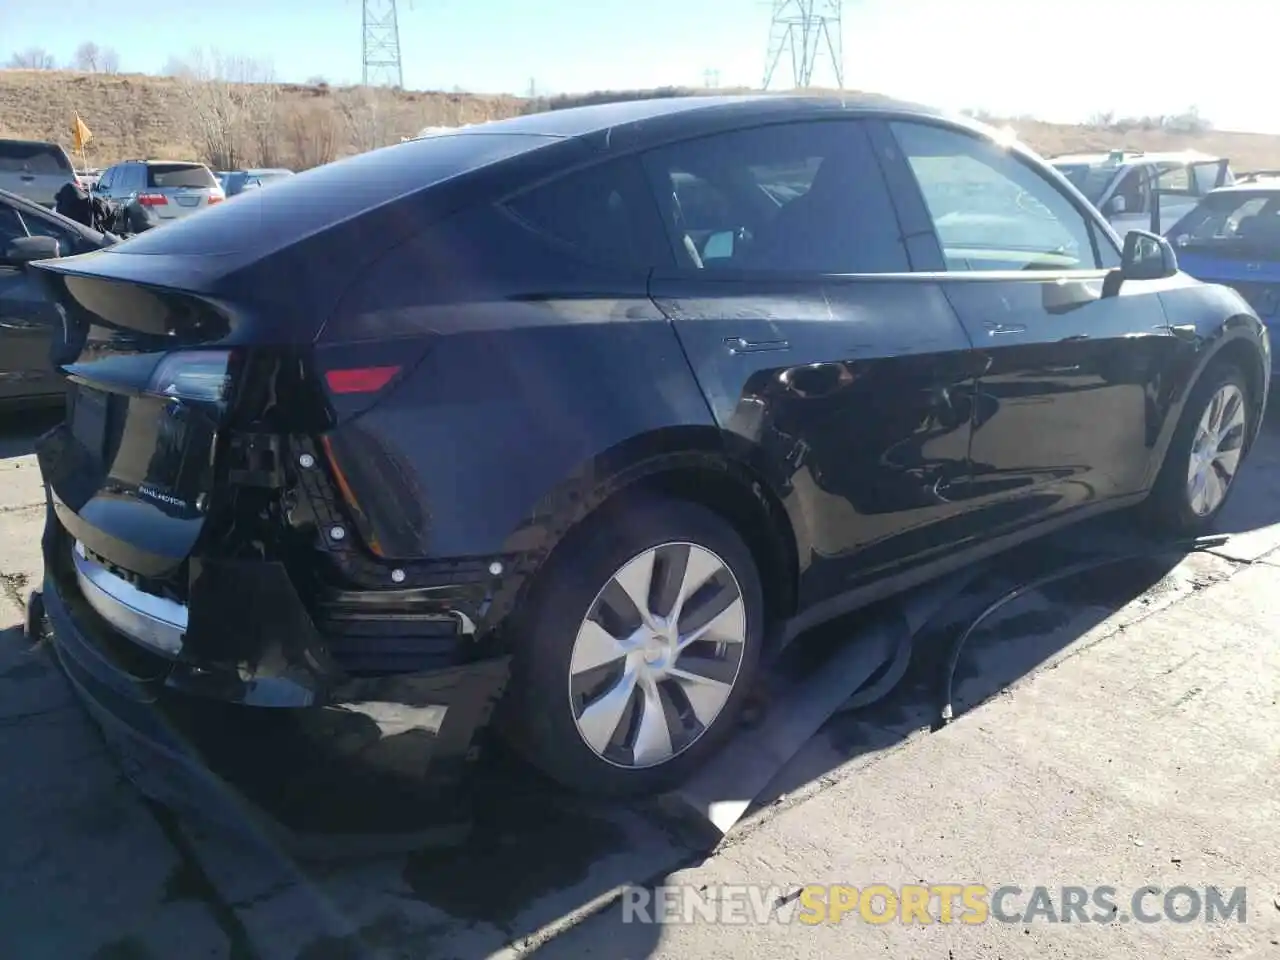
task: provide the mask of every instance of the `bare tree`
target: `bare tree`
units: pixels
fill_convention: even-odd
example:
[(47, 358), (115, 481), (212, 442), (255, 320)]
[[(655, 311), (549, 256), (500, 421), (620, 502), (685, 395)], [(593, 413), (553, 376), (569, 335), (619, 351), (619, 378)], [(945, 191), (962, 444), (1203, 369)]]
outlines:
[(280, 165), (282, 119), (280, 97), (280, 89), (268, 67), (267, 79), (248, 84), (243, 89), (242, 113), (256, 157), (256, 162), (259, 166), (272, 167)]
[(284, 131), (289, 151), (289, 165), (296, 170), (302, 170), (332, 162), (337, 154), (340, 127), (337, 114), (326, 104), (321, 102), (312, 102), (305, 105), (297, 105), (285, 116)]
[(92, 41), (86, 41), (78, 46), (72, 60), (72, 68), (82, 72), (97, 73), (101, 60), (101, 48)]
[(100, 46), (92, 41), (86, 41), (78, 46), (71, 62), (72, 69), (89, 73), (115, 74), (119, 72), (119, 55), (113, 48)]
[(397, 138), (393, 116), (388, 108), (388, 99), (369, 87), (362, 86), (343, 90), (337, 98), (338, 105), (346, 126), (351, 144), (358, 152), (365, 152), (389, 145)]
[(171, 58), (168, 68), (179, 81), (179, 94), (191, 136), (206, 162), (218, 169), (235, 169), (243, 163), (268, 130), (258, 124), (269, 125), (278, 93), (270, 63), (212, 51), (196, 50), (186, 59)]
[(11, 57), (6, 66), (11, 69), (46, 70), (52, 70), (56, 68), (56, 61), (50, 53), (42, 48), (32, 47), (19, 52), (15, 52)]
[(189, 79), (192, 75), (192, 69), (185, 59), (170, 55), (159, 75), (180, 79)]

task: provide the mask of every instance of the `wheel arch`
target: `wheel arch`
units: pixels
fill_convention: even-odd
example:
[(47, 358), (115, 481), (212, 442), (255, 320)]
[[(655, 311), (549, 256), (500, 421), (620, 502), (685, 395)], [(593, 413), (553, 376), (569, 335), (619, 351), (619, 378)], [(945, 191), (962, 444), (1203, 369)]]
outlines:
[(1187, 374), (1180, 378), (1180, 385), (1169, 415), (1165, 418), (1151, 463), (1149, 483), (1154, 483), (1162, 468), (1175, 432), (1185, 413), (1186, 403), (1197, 385), (1210, 370), (1221, 364), (1236, 365), (1246, 377), (1250, 400), (1250, 433), (1246, 441), (1251, 445), (1260, 429), (1266, 402), (1269, 382), (1266, 360), (1258, 344), (1256, 331), (1260, 324), (1256, 318), (1246, 315), (1230, 316), (1214, 330), (1213, 334), (1198, 343)]
[(542, 499), (530, 524), (512, 536), (510, 552), (528, 557), (519, 583), (504, 605), (505, 613), (520, 607), (537, 588), (541, 573), (554, 567), (558, 557), (573, 549), (575, 538), (590, 534), (593, 522), (640, 499), (677, 499), (698, 504), (726, 519), (743, 538), (755, 559), (765, 594), (767, 626), (771, 627), (795, 613), (798, 596), (798, 551), (796, 531), (780, 493), (756, 451), (740, 449), (741, 439), (710, 426), (692, 425), (663, 428), (625, 440), (592, 459)]
[(1207, 371), (1217, 365), (1228, 364), (1236, 366), (1245, 376), (1249, 392), (1250, 410), (1250, 432), (1247, 443), (1252, 444), (1260, 428), (1267, 398), (1268, 379), (1265, 360), (1261, 352), (1251, 338), (1241, 335), (1224, 340), (1208, 357), (1194, 381), (1199, 381)]

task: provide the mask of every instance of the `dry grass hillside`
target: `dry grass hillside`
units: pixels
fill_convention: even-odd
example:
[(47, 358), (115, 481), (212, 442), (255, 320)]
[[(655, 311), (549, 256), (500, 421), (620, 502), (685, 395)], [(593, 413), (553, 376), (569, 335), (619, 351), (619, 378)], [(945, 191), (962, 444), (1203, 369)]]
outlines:
[[(90, 166), (101, 166), (127, 157), (200, 158), (213, 166), (284, 165), (300, 169), (354, 152), (392, 143), (427, 126), (471, 123), (584, 102), (632, 98), (650, 93), (676, 95), (702, 92), (675, 88), (645, 92), (608, 92), (534, 100), (502, 95), (380, 90), (287, 84), (231, 84), (216, 70), (182, 78), (141, 75), (104, 75), (56, 71), (0, 70), (0, 136), (52, 139), (70, 147), (70, 123), (77, 111), (94, 135), (87, 154)], [(1087, 126), (1055, 125), (1032, 120), (1009, 121), (1023, 140), (1043, 154), (1121, 147), (1146, 150), (1196, 148), (1230, 157), (1236, 169), (1280, 168), (1280, 136), (1215, 131), (1193, 132), (1175, 130), (1158, 118)]]

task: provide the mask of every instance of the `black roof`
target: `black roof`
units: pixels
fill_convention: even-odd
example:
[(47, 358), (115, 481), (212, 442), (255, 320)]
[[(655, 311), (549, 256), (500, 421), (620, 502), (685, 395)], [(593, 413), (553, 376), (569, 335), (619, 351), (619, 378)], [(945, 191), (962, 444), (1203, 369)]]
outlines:
[(933, 108), (873, 94), (852, 93), (824, 95), (760, 94), (670, 97), (603, 103), (542, 112), (494, 121), (435, 134), (425, 139), (441, 136), (503, 134), (523, 134), (561, 138), (574, 138), (642, 125), (660, 127), (664, 135), (677, 135), (685, 128), (726, 121), (749, 123), (797, 118), (804, 116), (885, 112), (938, 116), (943, 115)]
[[(421, 137), (326, 164), (284, 179), (270, 190), (254, 191), (156, 230), (146, 232), (102, 252), (46, 266), (52, 272), (90, 274), (167, 283), (171, 269), (191, 291), (289, 248), (302, 248), (309, 240), (345, 224), (365, 224), (350, 235), (372, 249), (412, 232), (432, 208), (421, 198), (436, 185), (495, 167), (524, 164), (525, 176), (536, 168), (548, 172), (591, 156), (641, 149), (682, 138), (772, 122), (874, 113), (942, 117), (931, 108), (868, 94), (826, 95), (751, 94), (747, 95), (654, 98), (593, 105), (530, 114)], [(143, 264), (154, 256), (166, 263)]]

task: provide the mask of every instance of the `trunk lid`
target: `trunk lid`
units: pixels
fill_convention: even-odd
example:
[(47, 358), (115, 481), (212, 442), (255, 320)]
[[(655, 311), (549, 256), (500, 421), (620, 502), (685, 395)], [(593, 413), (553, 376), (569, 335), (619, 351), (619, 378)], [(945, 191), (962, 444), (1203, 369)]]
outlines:
[(202, 532), (214, 496), (217, 445), (230, 408), (235, 375), (245, 352), (234, 343), (234, 328), (227, 311), (214, 300), (193, 293), (153, 289), (124, 281), (65, 276), (53, 280), (63, 321), (53, 346), (54, 360), (68, 381), (67, 420), (39, 442), (37, 451), (55, 511), (66, 530), (89, 551), (142, 577), (161, 578), (172, 575), (185, 561)]
[[(412, 143), (368, 153), (285, 179), (281, 183), (91, 254), (42, 262), (34, 266), (62, 317), (61, 332), (55, 332), (52, 361), (69, 382), (68, 419), (38, 444), (40, 464), (61, 524), (94, 557), (143, 578), (176, 579), (207, 529), (213, 537), (223, 500), (233, 497), (241, 450), (267, 461), (276, 455), (268, 441), (286, 434), (316, 434), (365, 407), (414, 360), (382, 340), (316, 348), (317, 336), (361, 271), (462, 202), (451, 192), (431, 192), (429, 186), (541, 145), (545, 137), (443, 137), (439, 143)], [(318, 375), (313, 394), (290, 383)]]
[(62, 319), (53, 337), (50, 360), (68, 382), (66, 421), (39, 441), (37, 452), (55, 512), (64, 528), (92, 554), (135, 575), (160, 579), (173, 576), (192, 552), (218, 499), (218, 450), (227, 444), (227, 428), (234, 418), (238, 374), (254, 353), (310, 342), (318, 322), (280, 308), (278, 304), (241, 297), (246, 256), (125, 255), (115, 251), (128, 247), (128, 242), (104, 251), (41, 263), (35, 270)]

